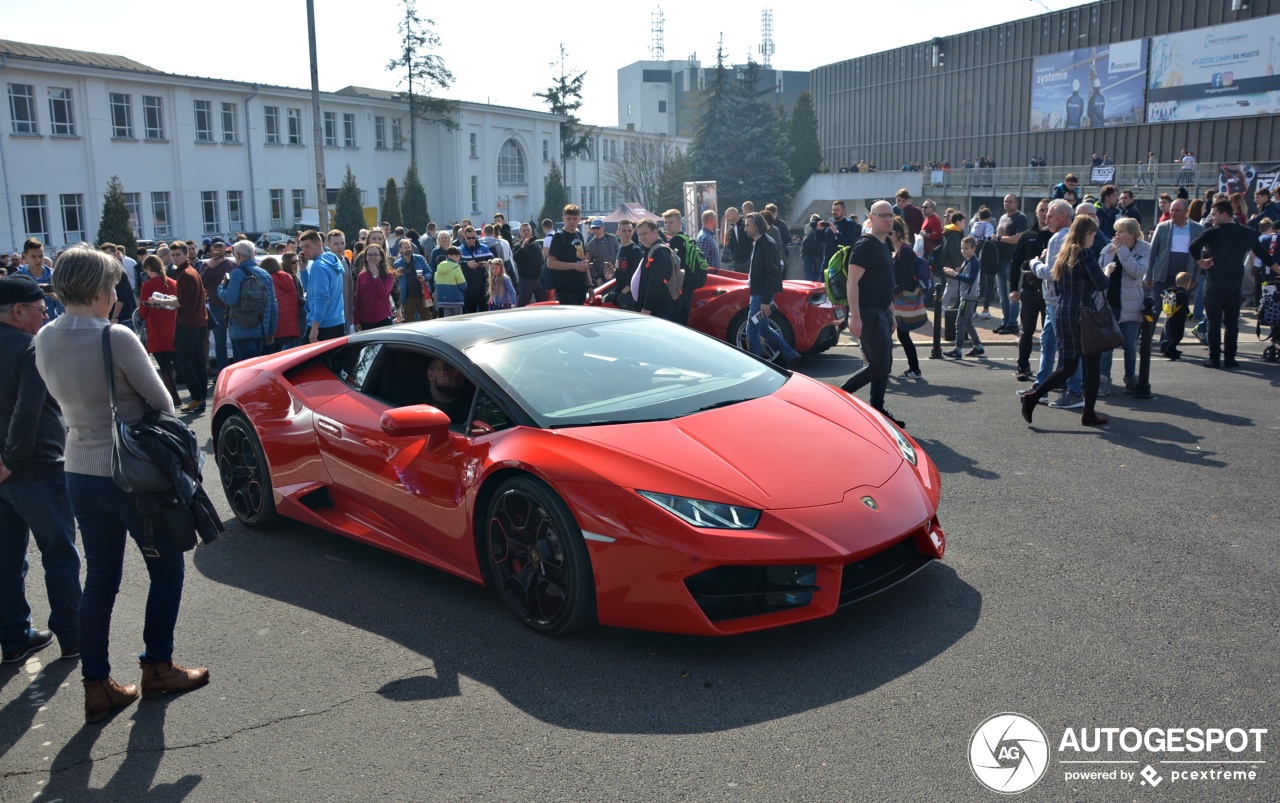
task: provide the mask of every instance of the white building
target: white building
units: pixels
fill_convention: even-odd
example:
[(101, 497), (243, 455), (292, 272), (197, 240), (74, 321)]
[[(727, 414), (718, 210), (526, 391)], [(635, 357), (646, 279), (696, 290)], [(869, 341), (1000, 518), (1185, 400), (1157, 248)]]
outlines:
[[(282, 229), (299, 221), (316, 200), (312, 107), (308, 90), (166, 74), (123, 57), (0, 41), (0, 78), (6, 89), (8, 118), (0, 131), (0, 183), (8, 209), (0, 225), (0, 245), (11, 249), (32, 235), (55, 247), (95, 237), (104, 193), (111, 175), (121, 179), (139, 238), (184, 237)], [(448, 222), (466, 217), (487, 219), (499, 209), (511, 220), (528, 220), (540, 211), (547, 170), (559, 152), (559, 116), (541, 112), (459, 102), (456, 132), (418, 123), (418, 164), (432, 220)], [(362, 205), (381, 207), (381, 192), (390, 177), (401, 186), (409, 164), (408, 106), (386, 91), (351, 88), (321, 95), (325, 179), (332, 202), (349, 164), (363, 193)]]
[(618, 97), (618, 124), (621, 129), (631, 126), (638, 131), (655, 134), (673, 135), (680, 132), (682, 106), (688, 98), (689, 92), (700, 88), (700, 63), (695, 60), (673, 60), (669, 61), (639, 61), (618, 69), (617, 77)]
[[(627, 191), (627, 185), (651, 183), (660, 171), (658, 167), (663, 159), (687, 153), (691, 138), (644, 133), (628, 128), (597, 128), (587, 150), (567, 162), (565, 168), (565, 183), (569, 202), (580, 206), (585, 216), (607, 215), (623, 203), (652, 204), (651, 200)], [(618, 175), (615, 168), (621, 166), (630, 180), (619, 186), (615, 181)], [(657, 215), (664, 210), (649, 208)], [(644, 160), (653, 161), (652, 165), (643, 164)]]

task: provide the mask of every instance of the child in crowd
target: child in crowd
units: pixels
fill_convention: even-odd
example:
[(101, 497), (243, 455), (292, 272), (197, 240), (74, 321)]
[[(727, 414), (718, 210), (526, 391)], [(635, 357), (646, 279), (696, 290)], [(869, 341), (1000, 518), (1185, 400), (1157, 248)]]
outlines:
[(1193, 281), (1189, 272), (1180, 272), (1175, 278), (1176, 286), (1165, 291), (1162, 301), (1166, 320), (1160, 342), (1165, 344), (1160, 353), (1170, 360), (1177, 360), (1183, 355), (1177, 348), (1184, 334), (1188, 310), (1189, 290)]
[(451, 246), (445, 250), (445, 258), (438, 264), (435, 274), (435, 284), (436, 288), (435, 301), (442, 317), (460, 314), (464, 303), (464, 293), (468, 286), (460, 265), (461, 251), (457, 246)]
[(514, 307), (517, 299), (514, 286), (510, 278), (505, 274), (503, 259), (491, 259), (489, 263), (489, 310), (509, 309)]
[(977, 357), (985, 355), (985, 351), (980, 341), (973, 319), (980, 295), (980, 263), (976, 255), (977, 243), (974, 237), (963, 237), (960, 248), (964, 262), (960, 269), (948, 268), (943, 269), (947, 276), (956, 280), (959, 287), (960, 304), (956, 325), (956, 344), (953, 350), (946, 352), (945, 356), (960, 359), (967, 337), (972, 339), (973, 347), (966, 355)]

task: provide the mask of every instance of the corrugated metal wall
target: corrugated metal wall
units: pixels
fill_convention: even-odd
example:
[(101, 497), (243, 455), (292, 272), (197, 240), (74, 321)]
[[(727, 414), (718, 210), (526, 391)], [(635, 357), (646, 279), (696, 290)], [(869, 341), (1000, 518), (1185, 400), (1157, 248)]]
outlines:
[(812, 71), (811, 85), (819, 117), (819, 134), (828, 168), (865, 159), (884, 169), (898, 169), (903, 162), (949, 159), (956, 168), (966, 156), (993, 156), (998, 166), (1025, 166), (1033, 156), (1044, 156), (1051, 165), (1086, 164), (1094, 152), (1110, 154), (1118, 164), (1132, 164), (1153, 151), (1158, 162), (1171, 162), (1186, 146), (1204, 163), (1247, 160), (1280, 160), (1278, 115), (1039, 132), (1029, 132), (1033, 57), (1102, 44), (1124, 41), (1280, 13), (1280, 0), (1249, 0), (1249, 9), (1232, 13), (1230, 0), (1106, 0), (1074, 8), (945, 38), (945, 67), (934, 68), (928, 42), (820, 67)]

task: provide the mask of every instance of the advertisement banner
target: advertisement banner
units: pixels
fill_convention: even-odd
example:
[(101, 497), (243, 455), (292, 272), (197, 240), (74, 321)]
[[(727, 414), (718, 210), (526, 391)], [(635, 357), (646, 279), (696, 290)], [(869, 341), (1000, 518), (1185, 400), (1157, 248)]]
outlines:
[(1147, 40), (1141, 39), (1037, 57), (1033, 62), (1033, 74), (1030, 127), (1032, 131), (1091, 128), (1139, 123), (1144, 121), (1147, 56)]
[(1255, 200), (1255, 193), (1259, 188), (1273, 191), (1280, 186), (1280, 162), (1253, 162), (1255, 163), (1219, 164), (1218, 190), (1230, 194), (1243, 193), (1249, 208), (1250, 216), (1257, 212)]
[(693, 234), (697, 232), (701, 226), (701, 213), (707, 210), (718, 211), (717, 202), (717, 185), (715, 181), (683, 182), (684, 210), (683, 228), (686, 233)]
[(1209, 119), (1279, 113), (1280, 109), (1280, 14), (1152, 38), (1149, 77), (1147, 120), (1151, 122)]

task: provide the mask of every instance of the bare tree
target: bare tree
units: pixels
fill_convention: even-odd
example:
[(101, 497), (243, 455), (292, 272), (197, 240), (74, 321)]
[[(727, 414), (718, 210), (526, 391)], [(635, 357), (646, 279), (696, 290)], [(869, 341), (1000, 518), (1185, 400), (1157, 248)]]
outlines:
[(656, 207), (665, 199), (664, 182), (670, 183), (669, 167), (681, 156), (675, 143), (666, 136), (641, 133), (631, 142), (629, 153), (625, 148), (622, 158), (608, 162), (603, 178), (614, 188), (616, 195), (626, 202), (639, 203), (651, 211), (659, 214), (662, 210)]

